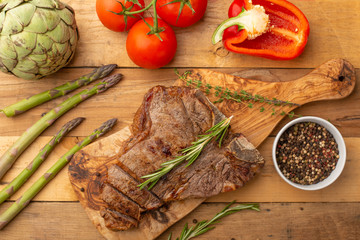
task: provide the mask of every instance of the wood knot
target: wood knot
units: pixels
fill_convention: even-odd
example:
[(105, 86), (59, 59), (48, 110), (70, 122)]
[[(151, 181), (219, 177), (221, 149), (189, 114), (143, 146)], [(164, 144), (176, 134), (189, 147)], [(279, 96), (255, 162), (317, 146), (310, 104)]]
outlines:
[(161, 212), (158, 210), (153, 210), (155, 211), (150, 211), (151, 217), (155, 220), (161, 223), (164, 223), (165, 224), (169, 222), (169, 220), (165, 213)]
[(220, 57), (226, 57), (229, 53), (230, 52), (226, 50), (223, 45), (222, 42), (217, 43), (214, 47), (214, 51), (213, 49), (214, 54)]

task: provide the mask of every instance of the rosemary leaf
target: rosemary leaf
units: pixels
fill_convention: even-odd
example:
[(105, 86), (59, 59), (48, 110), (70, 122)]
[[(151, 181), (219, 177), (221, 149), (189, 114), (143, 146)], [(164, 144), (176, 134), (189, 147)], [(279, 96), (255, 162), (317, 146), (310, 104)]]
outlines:
[(212, 139), (219, 140), (219, 147), (221, 147), (221, 143), (229, 127), (232, 116), (225, 119), (215, 125), (205, 132), (206, 134), (198, 136), (198, 139), (194, 142), (192, 142), (192, 145), (185, 149), (181, 150), (181, 153), (186, 154), (175, 157), (175, 159), (165, 162), (161, 164), (161, 168), (150, 174), (140, 177), (146, 179), (148, 179), (142, 183), (137, 186), (141, 189), (150, 184), (149, 189), (155, 186), (161, 177), (165, 175), (169, 172), (174, 168), (179, 165), (185, 161), (187, 161), (186, 168), (193, 163), (198, 157), (201, 153), (203, 149)]
[[(258, 204), (240, 204), (234, 207), (229, 207), (235, 202), (233, 201), (228, 205), (220, 212), (215, 215), (211, 220), (204, 220), (189, 228), (187, 222), (185, 225), (180, 235), (181, 236), (175, 239), (178, 240), (188, 240), (192, 238), (196, 237), (209, 231), (215, 228), (214, 224), (219, 223), (220, 219), (226, 216), (242, 210), (248, 209), (258, 211), (260, 211), (259, 206)], [(171, 240), (172, 234), (172, 233), (168, 236), (168, 240)]]

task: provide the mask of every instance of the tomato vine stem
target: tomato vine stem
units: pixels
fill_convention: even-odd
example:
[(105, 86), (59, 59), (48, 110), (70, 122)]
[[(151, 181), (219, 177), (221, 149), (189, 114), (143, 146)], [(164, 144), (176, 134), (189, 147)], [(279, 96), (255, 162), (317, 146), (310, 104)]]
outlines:
[(157, 0), (152, 0), (151, 3), (150, 3), (144, 8), (137, 11), (125, 11), (124, 13), (125, 15), (129, 15), (138, 14), (144, 12), (149, 9), (150, 9), (150, 7), (154, 5), (155, 7), (156, 5)]
[(128, 11), (126, 10), (122, 12), (123, 15), (128, 16), (129, 16), (141, 13), (153, 7), (154, 15), (153, 19), (154, 23), (153, 26), (146, 22), (144, 18), (143, 19), (143, 20), (150, 29), (148, 35), (152, 35), (153, 34), (157, 36), (160, 40), (161, 41), (163, 41), (159, 33), (160, 33), (166, 29), (160, 28), (158, 26), (158, 19), (157, 15), (156, 4), (157, 0), (152, 0), (146, 7), (140, 10), (136, 11)]

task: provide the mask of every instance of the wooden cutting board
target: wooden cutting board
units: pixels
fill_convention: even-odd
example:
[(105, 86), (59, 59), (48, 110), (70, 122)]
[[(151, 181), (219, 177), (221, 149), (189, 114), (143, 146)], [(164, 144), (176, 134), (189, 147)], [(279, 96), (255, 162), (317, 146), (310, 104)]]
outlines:
[[(333, 59), (320, 66), (307, 75), (296, 80), (285, 82), (267, 82), (242, 78), (222, 73), (202, 69), (192, 70), (187, 79), (201, 80), (203, 84), (209, 83), (214, 86), (220, 86), (224, 89), (228, 88), (233, 91), (245, 90), (250, 93), (265, 96), (269, 99), (275, 98), (282, 100), (289, 101), (298, 105), (275, 107), (266, 103), (255, 103), (251, 109), (247, 104), (226, 100), (216, 106), (227, 116), (234, 115), (231, 126), (235, 132), (241, 132), (256, 146), (260, 145), (285, 115), (278, 114), (283, 111), (288, 114), (295, 108), (310, 102), (322, 100), (340, 99), (349, 95), (355, 87), (355, 72), (353, 67), (348, 61), (341, 59)], [(116, 161), (122, 142), (130, 136), (130, 131), (127, 127), (112, 135), (102, 139), (86, 147), (75, 155), (69, 166), (69, 177), (75, 192), (89, 217), (101, 234), (108, 239), (132, 240), (156, 238), (170, 226), (186, 215), (202, 203), (206, 199), (192, 199), (184, 201), (174, 202), (165, 207), (145, 214), (138, 228), (122, 232), (114, 232), (106, 228), (103, 220), (99, 213), (99, 208), (103, 204), (99, 196), (99, 188), (108, 167)], [(208, 96), (211, 101), (217, 100), (212, 93)], [(175, 85), (185, 85), (184, 81), (178, 80)], [(259, 111), (263, 106), (264, 112)]]

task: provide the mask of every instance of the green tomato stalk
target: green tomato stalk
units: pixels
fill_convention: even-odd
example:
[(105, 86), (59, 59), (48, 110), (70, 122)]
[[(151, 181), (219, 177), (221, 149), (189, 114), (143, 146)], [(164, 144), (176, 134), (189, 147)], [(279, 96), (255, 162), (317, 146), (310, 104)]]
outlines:
[(2, 203), (16, 192), (29, 178), (38, 168), (45, 160), (55, 147), (69, 132), (80, 124), (81, 124), (84, 118), (75, 118), (69, 122), (64, 125), (60, 130), (42, 149), (29, 165), (10, 183), (0, 191), (0, 204)]
[(110, 88), (116, 84), (121, 80), (122, 76), (121, 74), (116, 74), (106, 78), (102, 81), (98, 83), (93, 87), (89, 89), (85, 90), (71, 97), (51, 110), (46, 114), (32, 126), (23, 133), (19, 138), (0, 158), (0, 180), (16, 160), (29, 145), (46, 129), (51, 125), (61, 116), (80, 103), (84, 101), (92, 96), (105, 91)]
[(41, 93), (35, 95), (28, 98), (22, 100), (16, 103), (6, 107), (0, 111), (4, 113), (8, 117), (12, 117), (20, 114), (43, 103), (67, 94), (85, 85), (87, 85), (97, 80), (106, 76), (116, 68), (117, 64), (109, 64), (111, 65), (106, 65), (96, 69), (92, 72), (77, 79), (66, 83), (62, 85)]
[[(154, 15), (153, 19), (154, 21), (154, 27), (149, 24), (144, 20), (147, 25), (150, 29), (149, 35), (153, 34), (157, 36), (160, 40), (161, 41), (163, 41), (159, 33), (160, 33), (165, 30), (164, 29), (158, 27), (158, 20), (156, 6), (157, 0), (152, 0), (146, 7), (140, 10), (131, 12), (131, 8), (127, 10), (123, 4), (122, 5), (123, 9), (124, 10), (118, 13), (113, 12), (114, 14), (123, 15), (125, 17), (141, 13), (146, 11), (152, 7), (153, 7)], [(180, 4), (179, 12), (178, 14), (177, 21), (179, 20), (180, 16), (185, 5), (186, 5), (190, 8), (193, 13), (195, 13), (195, 11), (192, 7), (190, 1), (186, 0), (174, 0), (164, 5), (166, 5), (179, 2)], [(131, 0), (129, 1), (139, 5), (140, 5), (137, 0)]]
[[(144, 12), (152, 7), (153, 7), (154, 15), (153, 19), (154, 21), (154, 26), (152, 26), (149, 24), (143, 19), (143, 20), (150, 29), (150, 33), (149, 31), (148, 35), (154, 34), (161, 40), (159, 41), (163, 41), (159, 34), (161, 32), (165, 30), (163, 29), (158, 27), (158, 19), (157, 15), (156, 4), (157, 0), (152, 0), (146, 7), (140, 10), (131, 12), (130, 10), (125, 10), (120, 13), (124, 15), (125, 16), (130, 16)], [(114, 13), (117, 14), (121, 14), (119, 13)], [(125, 8), (123, 5), (123, 9)]]
[[(156, 6), (157, 0), (152, 0), (146, 7), (137, 11), (133, 11), (131, 12), (132, 7), (128, 8), (127, 8), (120, 2), (119, 2), (122, 6), (123, 11), (117, 13), (110, 11), (113, 13), (119, 15), (124, 15), (125, 24), (128, 16), (130, 16), (144, 12), (153, 7), (154, 15), (153, 19), (154, 21), (154, 27), (149, 24), (143, 19), (147, 25), (150, 29), (150, 33), (149, 31), (148, 35), (154, 34), (161, 40), (159, 41), (163, 41), (159, 33), (160, 33), (165, 30), (164, 29), (158, 27), (158, 20)], [(190, 8), (193, 13), (195, 13), (195, 10), (193, 9), (191, 4), (189, 0), (175, 0), (163, 5), (166, 5), (179, 2), (180, 4), (179, 12), (178, 14), (177, 21), (179, 20), (180, 16), (185, 5), (186, 5)], [(138, 0), (128, 0), (131, 2), (140, 6)]]
[(62, 169), (70, 162), (75, 153), (107, 132), (112, 128), (115, 123), (116, 123), (117, 119), (111, 119), (106, 122), (87, 137), (82, 141), (77, 144), (72, 148), (64, 155), (42, 176), (16, 201), (4, 212), (0, 216), (0, 230), (4, 228), (19, 212), (27, 206), (30, 202), (60, 171)]

